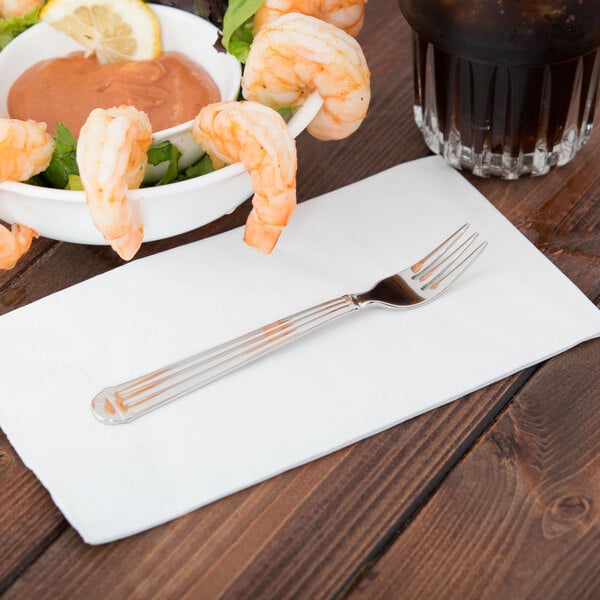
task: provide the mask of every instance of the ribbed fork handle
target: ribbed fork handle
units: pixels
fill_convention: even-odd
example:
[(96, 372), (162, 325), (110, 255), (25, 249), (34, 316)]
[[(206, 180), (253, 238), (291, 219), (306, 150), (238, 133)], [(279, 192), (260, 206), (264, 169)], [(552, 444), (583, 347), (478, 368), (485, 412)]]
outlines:
[(114, 424), (126, 423), (152, 410), (203, 386), (232, 371), (262, 356), (343, 315), (358, 310), (359, 304), (349, 295), (345, 295), (302, 311), (225, 343), (119, 385), (103, 389), (92, 401), (92, 411), (103, 423)]

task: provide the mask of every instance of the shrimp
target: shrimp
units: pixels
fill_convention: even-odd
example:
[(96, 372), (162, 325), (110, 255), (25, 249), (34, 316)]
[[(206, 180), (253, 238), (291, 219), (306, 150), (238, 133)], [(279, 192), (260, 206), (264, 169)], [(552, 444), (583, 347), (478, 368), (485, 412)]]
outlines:
[(313, 16), (332, 24), (342, 29), (355, 38), (362, 29), (364, 18), (364, 6), (368, 0), (267, 0), (254, 16), (253, 23), (253, 28), (255, 35), (261, 27), (282, 15), (292, 12)]
[(30, 248), (33, 238), (37, 238), (38, 234), (32, 228), (17, 224), (13, 224), (10, 230), (0, 224), (0, 269), (8, 270), (13, 268), (17, 262)]
[[(24, 121), (0, 117), (0, 182), (9, 180), (16, 181), (25, 181), (46, 169), (51, 161), (54, 148), (54, 140), (46, 131), (46, 124), (36, 122), (32, 120)], [(12, 269), (17, 262), (29, 249), (33, 238), (38, 238), (37, 232), (30, 228), (19, 224), (13, 224), (10, 231), (0, 224), (0, 269)]]
[(30, 12), (36, 8), (40, 8), (44, 4), (44, 0), (0, 0), (0, 18), (5, 18), (18, 16), (22, 16)]
[(302, 105), (309, 94), (316, 89), (324, 100), (322, 108), (308, 127), (308, 132), (319, 140), (334, 140), (346, 138), (357, 129), (365, 118), (370, 100), (370, 72), (361, 48), (355, 39), (337, 27), (313, 17), (294, 13), (289, 13), (262, 27), (252, 43), (245, 67), (242, 82), (243, 96), (274, 108)]
[(0, 117), (0, 182), (9, 180), (14, 181), (25, 181), (46, 169), (51, 161), (54, 148), (54, 141), (52, 137), (46, 130), (46, 124), (30, 120), (25, 121)]
[(250, 174), (255, 192), (252, 202), (253, 206), (245, 225), (244, 242), (262, 252), (271, 253), (283, 229), (287, 224), (296, 207), (296, 180), (297, 160), (295, 143), (282, 117), (275, 111), (259, 103), (247, 101), (225, 101), (205, 106), (198, 114), (192, 125), (192, 133), (194, 138), (210, 156), (216, 166), (232, 162), (241, 161)]
[(152, 141), (150, 120), (147, 115), (133, 107), (124, 105), (107, 109), (93, 109), (80, 131), (76, 154), (76, 158), (90, 213), (96, 226), (120, 257), (127, 261), (133, 257), (141, 245), (143, 238), (143, 225), (135, 222), (132, 207), (127, 198), (127, 190), (139, 187), (143, 179), (147, 162), (146, 152)]

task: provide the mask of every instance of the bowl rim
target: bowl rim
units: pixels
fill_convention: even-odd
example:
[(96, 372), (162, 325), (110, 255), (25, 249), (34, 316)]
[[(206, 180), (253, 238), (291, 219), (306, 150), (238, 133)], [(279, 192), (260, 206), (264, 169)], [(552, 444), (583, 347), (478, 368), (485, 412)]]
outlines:
[[(131, 189), (127, 193), (137, 193), (141, 192), (146, 196), (150, 197), (164, 195), (168, 195), (168, 191), (179, 192), (191, 188), (198, 189), (218, 183), (223, 180), (237, 176), (245, 171), (244, 165), (238, 162), (197, 177), (158, 186), (159, 185)], [(46, 187), (15, 181), (0, 182), (0, 190), (26, 195), (37, 198), (44, 198), (54, 201), (62, 201), (66, 203), (85, 201), (85, 192), (81, 190), (72, 190)]]
[[(168, 196), (172, 193), (184, 192), (190, 189), (198, 190), (238, 176), (246, 172), (244, 165), (240, 162), (236, 162), (200, 176), (190, 178), (185, 180), (162, 185), (157, 185), (129, 190), (128, 194), (135, 193), (142, 193), (144, 197)], [(80, 190), (71, 190), (39, 186), (23, 182), (9, 181), (0, 182), (0, 190), (28, 196), (38, 199), (43, 198), (54, 201), (61, 201), (65, 203), (76, 203), (85, 202), (85, 192)], [(323, 99), (316, 90), (309, 95), (304, 103), (289, 120), (287, 125), (293, 138), (297, 137), (307, 126), (311, 122), (323, 105)]]

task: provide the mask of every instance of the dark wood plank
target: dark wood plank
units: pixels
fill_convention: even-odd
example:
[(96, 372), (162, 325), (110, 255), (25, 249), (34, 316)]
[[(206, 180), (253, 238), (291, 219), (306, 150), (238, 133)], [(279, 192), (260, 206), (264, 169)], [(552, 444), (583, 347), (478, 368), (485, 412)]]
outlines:
[[(430, 597), (485, 598), (597, 598), (600, 594), (600, 518), (593, 507), (600, 501), (600, 444), (598, 402), (600, 398), (600, 341), (596, 340), (553, 359), (539, 369), (496, 423), (442, 484), (412, 523), (397, 531), (395, 542), (366, 564), (349, 589), (348, 598)], [(564, 272), (597, 304), (600, 300), (600, 172), (594, 167), (600, 158), (599, 134), (598, 130), (577, 161), (541, 180), (524, 181), (513, 187), (515, 194), (507, 195), (490, 181), (477, 183), (516, 224)], [(532, 181), (539, 185), (529, 190)]]
[[(0, 306), (4, 308), (8, 311), (17, 306), (21, 300), (22, 293), (18, 292), (18, 286), (12, 286), (15, 291), (11, 292), (7, 291), (11, 284), (19, 279), (28, 269), (46, 256), (51, 253), (57, 242), (43, 238), (34, 239), (29, 252), (23, 257), (22, 257), (14, 268), (10, 270), (0, 270)], [(0, 225), (10, 227), (0, 220)]]
[(462, 462), (453, 470), (420, 513), (348, 596), (351, 600), (387, 598), (494, 598), (595, 599), (600, 597), (600, 450), (600, 401), (599, 339), (553, 359), (537, 372), (496, 423)]
[(0, 430), (0, 505), (1, 509), (0, 526), (0, 596), (24, 570), (68, 526), (48, 494), (31, 472), (24, 467), (20, 459), (6, 438), (4, 433)]
[(352, 579), (364, 560), (399, 523), (406, 522), (443, 476), (450, 471), (463, 454), (520, 387), (523, 380), (513, 377), (353, 446), (224, 499), (166, 525), (122, 541), (99, 547), (86, 547), (74, 531), (68, 530), (11, 586), (5, 598), (60, 598), (87, 597), (95, 593), (104, 598), (146, 597), (150, 589), (158, 597), (218, 598), (329, 598)]

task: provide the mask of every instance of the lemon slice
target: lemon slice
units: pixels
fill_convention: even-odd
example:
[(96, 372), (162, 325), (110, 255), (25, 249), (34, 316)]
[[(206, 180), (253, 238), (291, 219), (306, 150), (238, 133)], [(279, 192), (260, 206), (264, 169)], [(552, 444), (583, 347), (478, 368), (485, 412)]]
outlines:
[(49, 0), (40, 13), (40, 19), (73, 38), (84, 47), (86, 56), (96, 55), (98, 62), (102, 64), (127, 60), (148, 60), (161, 55), (160, 29), (158, 19), (148, 6), (141, 0)]

